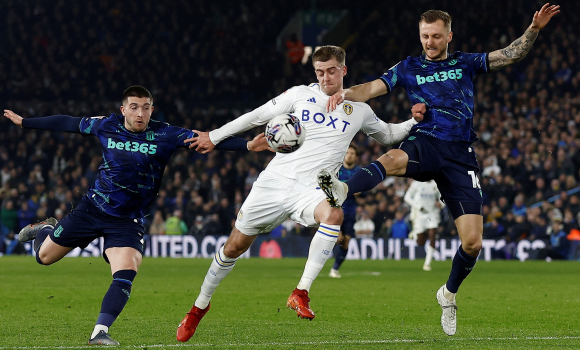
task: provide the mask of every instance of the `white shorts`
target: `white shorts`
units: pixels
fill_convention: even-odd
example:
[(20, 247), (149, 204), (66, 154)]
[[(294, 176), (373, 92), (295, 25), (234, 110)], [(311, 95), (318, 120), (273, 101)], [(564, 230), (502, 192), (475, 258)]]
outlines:
[(425, 213), (419, 213), (413, 218), (412, 223), (412, 231), (410, 235), (412, 239), (416, 239), (416, 235), (423, 233), (429, 229), (437, 229), (439, 225), (440, 221), (440, 213), (434, 212), (429, 214)]
[(314, 211), (317, 205), (326, 199), (324, 192), (315, 184), (307, 186), (295, 180), (283, 177), (268, 171), (263, 171), (254, 183), (250, 192), (239, 211), (235, 226), (239, 231), (247, 235), (254, 235), (269, 232), (282, 223), (289, 217), (294, 221), (306, 227), (318, 225), (314, 217)]

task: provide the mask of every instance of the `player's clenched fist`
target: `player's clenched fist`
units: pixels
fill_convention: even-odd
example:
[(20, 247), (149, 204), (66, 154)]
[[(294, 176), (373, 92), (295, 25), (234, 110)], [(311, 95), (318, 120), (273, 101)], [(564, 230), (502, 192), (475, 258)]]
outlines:
[(413, 105), (411, 110), (413, 118), (418, 122), (420, 122), (423, 120), (423, 116), (426, 111), (426, 107), (425, 103), (418, 103), (414, 105)]

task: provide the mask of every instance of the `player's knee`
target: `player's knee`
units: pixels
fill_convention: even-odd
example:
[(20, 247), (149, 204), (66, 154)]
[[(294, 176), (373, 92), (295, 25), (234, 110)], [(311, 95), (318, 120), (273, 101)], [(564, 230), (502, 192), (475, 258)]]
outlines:
[(343, 221), (343, 217), (344, 218), (342, 209), (334, 208), (330, 208), (329, 210), (325, 210), (323, 213), (322, 217), (320, 218), (320, 222), (332, 225), (341, 225)]
[(36, 260), (38, 264), (47, 266), (52, 264), (56, 261), (54, 259), (50, 259), (48, 255), (48, 254), (42, 252), (42, 251), (38, 251), (36, 255)]
[(468, 254), (472, 256), (477, 256), (479, 253), (482, 247), (482, 242), (481, 235), (477, 234), (479, 235), (471, 235), (466, 239), (462, 241), (462, 247), (464, 251)]
[(403, 175), (406, 169), (408, 161), (408, 157), (405, 152), (397, 149), (393, 149), (379, 157), (378, 161), (382, 164), (386, 171), (387, 175)]

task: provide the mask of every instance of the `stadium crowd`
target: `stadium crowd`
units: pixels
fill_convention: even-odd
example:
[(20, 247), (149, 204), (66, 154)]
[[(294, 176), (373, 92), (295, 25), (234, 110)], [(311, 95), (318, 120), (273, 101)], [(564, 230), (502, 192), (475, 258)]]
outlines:
[[(90, 117), (118, 111), (122, 91), (129, 85), (140, 84), (152, 90), (156, 108), (153, 118), (188, 128), (208, 131), (262, 104), (291, 86), (315, 81), (311, 64), (291, 64), (284, 52), (276, 52), (275, 38), (296, 10), (310, 10), (310, 0), (250, 7), (247, 3), (219, 1), (129, 2), (102, 1), (68, 5), (64, 0), (49, 3), (29, 0), (0, 2), (3, 29), (0, 38), (0, 100), (5, 107), (30, 118), (63, 113)], [(554, 25), (541, 32), (527, 59), (506, 69), (475, 78), (475, 127), (480, 139), (474, 146), (480, 165), (480, 179), (484, 205), (484, 238), (503, 238), (512, 244), (522, 239), (545, 239), (551, 257), (568, 258), (568, 235), (580, 229), (580, 199), (574, 190), (580, 187), (580, 82), (578, 38), (573, 27), (578, 21), (580, 3), (567, 3), (563, 15), (554, 19)], [(10, 238), (26, 225), (51, 215), (59, 219), (73, 209), (97, 175), (102, 158), (95, 139), (73, 134), (20, 130), (3, 117), (0, 121), (0, 172), (1, 226), (0, 252), (6, 253), (18, 246), (10, 246)], [(180, 149), (169, 163), (158, 197), (147, 219), (150, 234), (229, 234), (238, 211), (254, 180), (273, 155), (214, 151), (208, 155)], [(349, 9), (351, 38), (346, 48), (348, 71), (345, 86), (368, 82), (405, 57), (421, 53), (417, 30), (418, 15), (428, 8), (400, 0), (377, 4), (353, 4), (346, 1), (317, 1), (318, 8)], [(442, 1), (438, 6), (452, 14), (454, 35), (449, 51), (487, 52), (505, 47), (523, 33), (537, 4), (525, 1), (503, 2), (494, 0), (483, 3), (468, 1)], [(357, 198), (361, 215), (366, 210), (375, 225), (374, 237), (388, 237), (405, 226), (408, 208), (402, 200), (410, 180), (390, 177), (382, 185)], [(368, 102), (380, 118), (390, 122), (406, 121), (411, 107), (403, 89)], [(354, 141), (361, 152), (359, 162), (366, 165), (385, 152), (385, 148), (362, 133)], [(453, 223), (444, 209), (440, 235), (447, 238), (457, 235)], [(313, 234), (312, 230), (295, 228), (287, 234)], [(505, 249), (505, 259), (514, 256), (513, 250)], [(502, 11), (482, 11), (482, 5)], [(259, 133), (258, 129), (249, 131), (247, 136)]]

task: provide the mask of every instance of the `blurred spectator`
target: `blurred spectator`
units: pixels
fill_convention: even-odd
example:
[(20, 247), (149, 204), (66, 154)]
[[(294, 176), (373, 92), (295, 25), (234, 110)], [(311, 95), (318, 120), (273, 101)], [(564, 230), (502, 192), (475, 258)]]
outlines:
[(372, 238), (375, 230), (375, 224), (370, 218), (368, 211), (363, 210), (359, 219), (355, 222), (354, 226), (355, 234), (356, 238)]
[(555, 259), (568, 259), (569, 249), (570, 251), (570, 246), (569, 242), (567, 238), (567, 234), (563, 230), (562, 217), (558, 216), (554, 216), (552, 218), (551, 225), (547, 228), (547, 234), (549, 235), (550, 239), (548, 247), (542, 250), (539, 254), (538, 258), (544, 258), (548, 260)]
[(395, 214), (395, 218), (392, 225), (390, 229), (390, 237), (395, 238), (406, 239), (410, 231), (409, 226), (405, 219), (402, 211), (397, 211)]
[(167, 235), (184, 235), (188, 230), (186, 223), (182, 220), (182, 211), (178, 209), (173, 211), (173, 215), (166, 220), (165, 225), (165, 229), (164, 233)]
[(203, 234), (204, 224), (204, 220), (203, 216), (199, 215), (197, 217), (196, 215), (193, 225), (191, 225), (187, 233), (188, 235), (199, 236)]
[(14, 201), (10, 199), (6, 202), (6, 205), (2, 208), (0, 212), (0, 216), (1, 224), (9, 231), (16, 232), (18, 227), (18, 211), (14, 207)]
[(165, 230), (166, 224), (161, 211), (156, 211), (149, 227), (149, 232), (147, 232), (151, 235), (160, 235), (165, 234)]

